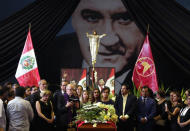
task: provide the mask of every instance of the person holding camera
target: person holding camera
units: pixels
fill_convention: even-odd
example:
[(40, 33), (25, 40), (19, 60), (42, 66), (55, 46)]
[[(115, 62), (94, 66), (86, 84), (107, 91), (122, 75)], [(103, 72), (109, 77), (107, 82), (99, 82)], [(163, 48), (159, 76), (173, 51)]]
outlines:
[(58, 131), (60, 130), (62, 131), (66, 131), (68, 127), (68, 125), (74, 118), (75, 115), (76, 117), (76, 109), (79, 108), (79, 101), (77, 101), (77, 99), (73, 94), (73, 90), (74, 86), (72, 84), (68, 84), (66, 87), (66, 93), (58, 96), (57, 101), (57, 117), (56, 126)]

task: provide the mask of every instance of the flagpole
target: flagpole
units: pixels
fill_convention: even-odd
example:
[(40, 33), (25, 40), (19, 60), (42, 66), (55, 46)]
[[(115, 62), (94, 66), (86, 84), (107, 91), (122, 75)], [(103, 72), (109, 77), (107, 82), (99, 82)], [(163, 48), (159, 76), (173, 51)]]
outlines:
[(29, 31), (31, 28), (31, 23), (29, 23)]
[(149, 32), (149, 23), (147, 29), (147, 35)]

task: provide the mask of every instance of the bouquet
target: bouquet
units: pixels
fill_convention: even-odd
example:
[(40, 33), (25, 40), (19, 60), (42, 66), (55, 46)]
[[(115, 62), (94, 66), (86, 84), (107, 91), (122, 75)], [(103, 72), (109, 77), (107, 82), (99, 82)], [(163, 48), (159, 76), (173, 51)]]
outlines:
[(82, 107), (84, 108), (79, 109), (77, 112), (76, 120), (79, 121), (84, 121), (86, 123), (107, 123), (105, 122), (110, 121), (116, 123), (118, 118), (118, 117), (115, 112), (115, 109), (113, 105), (108, 105), (102, 104), (100, 101), (99, 103), (93, 104), (86, 104)]

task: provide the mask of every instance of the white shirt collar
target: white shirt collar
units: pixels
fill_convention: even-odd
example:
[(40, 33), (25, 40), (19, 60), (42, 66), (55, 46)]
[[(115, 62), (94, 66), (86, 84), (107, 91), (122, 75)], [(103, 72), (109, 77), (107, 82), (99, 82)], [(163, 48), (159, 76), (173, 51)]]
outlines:
[(23, 98), (19, 96), (15, 96), (15, 99), (23, 99)]
[(65, 93), (62, 89), (61, 91), (63, 95)]

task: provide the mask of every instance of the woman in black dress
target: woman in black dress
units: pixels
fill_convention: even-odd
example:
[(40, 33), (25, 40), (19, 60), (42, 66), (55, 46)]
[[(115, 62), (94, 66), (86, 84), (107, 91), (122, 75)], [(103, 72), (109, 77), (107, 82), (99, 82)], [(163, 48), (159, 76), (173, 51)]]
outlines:
[(181, 129), (181, 131), (189, 131), (190, 129), (190, 93), (189, 96), (187, 98), (187, 106), (184, 108), (180, 110), (180, 113), (178, 119), (178, 123)]
[(156, 116), (154, 118), (156, 126), (155, 130), (158, 131), (163, 131), (168, 130), (167, 117), (168, 116), (166, 112), (165, 111), (165, 105), (167, 101), (166, 100), (165, 95), (165, 91), (161, 90), (158, 91), (156, 96), (158, 100), (157, 105), (157, 109)]
[(52, 93), (48, 90), (45, 91), (41, 92), (40, 94), (41, 98), (40, 100), (36, 102), (36, 108), (38, 115), (37, 117), (38, 125), (36, 125), (38, 129), (38, 130), (45, 131), (52, 131), (54, 126), (53, 127), (54, 115), (52, 103), (49, 99), (49, 98), (51, 94)]

